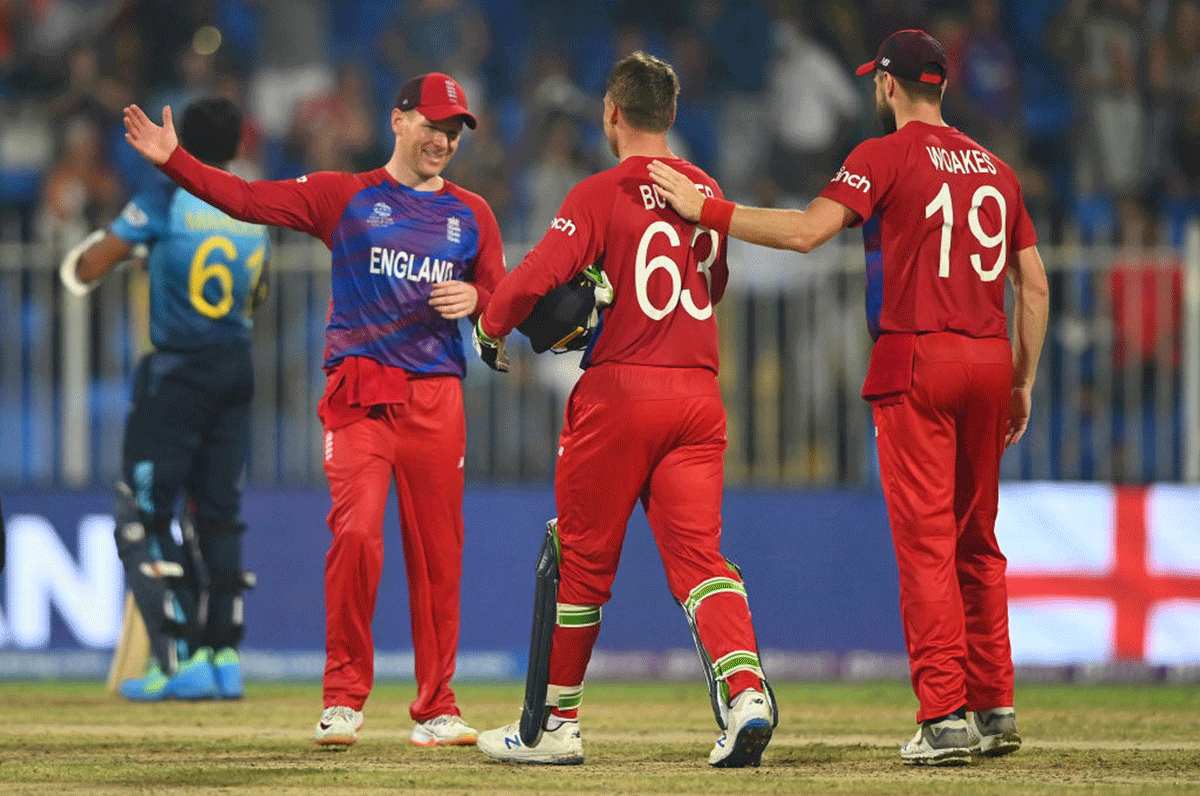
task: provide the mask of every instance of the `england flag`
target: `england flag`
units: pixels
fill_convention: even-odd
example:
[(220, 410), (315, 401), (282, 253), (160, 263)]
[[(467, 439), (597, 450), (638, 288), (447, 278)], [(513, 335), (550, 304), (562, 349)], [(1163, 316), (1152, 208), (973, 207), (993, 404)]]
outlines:
[(1120, 660), (1164, 664), (1194, 664), (1200, 662), (1200, 490), (1194, 487), (1167, 485), (1137, 487), (1085, 484), (1016, 484), (1002, 486), (996, 534), (1008, 561), (1009, 615), (1014, 661), (1020, 664), (1064, 664)]

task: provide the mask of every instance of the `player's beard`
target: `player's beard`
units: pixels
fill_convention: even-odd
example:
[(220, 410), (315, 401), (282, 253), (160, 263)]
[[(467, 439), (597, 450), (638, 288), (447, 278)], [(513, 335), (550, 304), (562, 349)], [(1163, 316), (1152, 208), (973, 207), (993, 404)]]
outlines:
[(896, 118), (894, 108), (889, 105), (883, 97), (877, 95), (876, 110), (877, 114), (886, 135), (896, 132), (897, 128)]

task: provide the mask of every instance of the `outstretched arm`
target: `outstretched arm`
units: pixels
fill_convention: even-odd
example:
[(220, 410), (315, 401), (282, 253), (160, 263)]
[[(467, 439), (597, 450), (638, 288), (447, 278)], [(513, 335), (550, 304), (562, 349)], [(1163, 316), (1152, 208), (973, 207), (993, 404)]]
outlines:
[(260, 180), (249, 182), (235, 175), (197, 160), (178, 144), (169, 106), (163, 109), (163, 125), (154, 124), (137, 105), (130, 105), (124, 111), (127, 141), (141, 154), (185, 190), (237, 219), (254, 223), (275, 225), (306, 232), (329, 243), (329, 238), (349, 198), (359, 187), (353, 175), (328, 172), (312, 174), (293, 180), (276, 181)]
[(821, 245), (857, 219), (856, 214), (846, 206), (827, 198), (817, 197), (805, 210), (777, 209), (750, 207), (703, 196), (689, 178), (658, 160), (650, 162), (649, 171), (659, 190), (675, 210), (686, 220), (699, 223), (748, 242), (775, 248), (807, 252)]
[(163, 109), (163, 125), (156, 125), (136, 104), (125, 107), (123, 114), (126, 131), (125, 138), (139, 153), (154, 165), (160, 166), (165, 163), (178, 145), (178, 140), (173, 124), (171, 108), (167, 105)]

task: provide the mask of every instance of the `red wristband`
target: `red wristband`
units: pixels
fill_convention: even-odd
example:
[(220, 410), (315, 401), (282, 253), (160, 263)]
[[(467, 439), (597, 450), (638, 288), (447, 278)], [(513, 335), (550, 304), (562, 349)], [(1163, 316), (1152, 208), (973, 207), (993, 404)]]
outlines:
[(734, 202), (713, 197), (708, 197), (703, 201), (699, 219), (699, 223), (721, 234), (727, 234), (736, 204)]

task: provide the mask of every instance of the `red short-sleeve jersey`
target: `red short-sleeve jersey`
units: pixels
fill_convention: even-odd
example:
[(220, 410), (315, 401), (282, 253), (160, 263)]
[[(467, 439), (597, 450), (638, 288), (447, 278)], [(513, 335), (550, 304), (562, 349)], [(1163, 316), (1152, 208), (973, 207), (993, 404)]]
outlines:
[(863, 227), (866, 256), (868, 322), (873, 338), (884, 332), (925, 332), (952, 331), (975, 337), (1008, 337), (1003, 291), (1005, 270), (1014, 253), (1037, 243), (1036, 234), (1022, 199), (1021, 188), (1011, 168), (955, 128), (910, 121), (895, 133), (858, 144), (821, 195), (854, 210)]
[[(585, 355), (583, 366), (611, 362), (718, 370), (718, 338), (713, 306), (722, 296), (728, 279), (725, 236), (683, 220), (656, 190), (648, 172), (649, 157), (632, 156), (617, 166), (580, 182), (568, 195), (544, 237), (497, 287), (481, 320), (485, 333), (503, 336), (526, 318), (539, 298), (595, 262), (602, 266), (614, 288), (614, 303), (603, 312), (600, 326)], [(680, 159), (662, 159), (691, 178), (705, 195), (723, 197), (717, 184), (700, 169)]]

